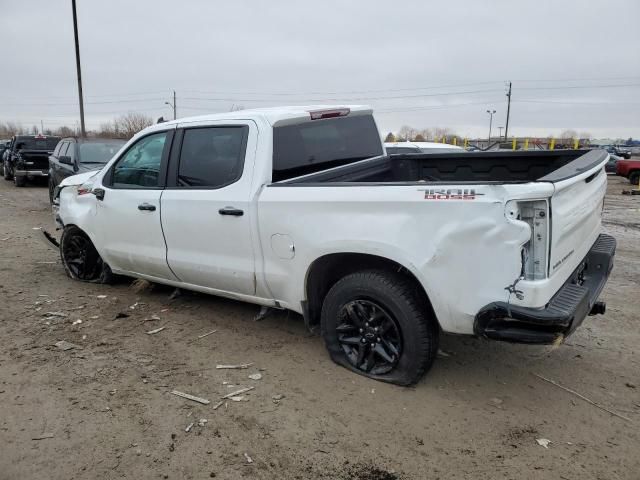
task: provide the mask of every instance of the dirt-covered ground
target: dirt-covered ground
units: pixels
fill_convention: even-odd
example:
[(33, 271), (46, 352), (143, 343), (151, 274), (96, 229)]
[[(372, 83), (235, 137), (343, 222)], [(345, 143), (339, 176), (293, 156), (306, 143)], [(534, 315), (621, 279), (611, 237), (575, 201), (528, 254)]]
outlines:
[[(137, 293), (127, 282), (112, 286), (81, 284), (67, 278), (55, 252), (38, 241), (36, 227), (51, 226), (46, 187), (33, 185), (19, 189), (0, 179), (0, 426), (0, 479), (202, 479), (206, 478), (313, 479), (635, 479), (640, 479), (640, 196), (621, 196), (620, 191), (629, 187), (621, 178), (611, 178), (605, 212), (605, 228), (619, 239), (615, 269), (602, 297), (609, 304), (605, 316), (588, 317), (583, 326), (559, 348), (519, 346), (464, 337), (443, 336), (440, 356), (431, 372), (414, 388), (401, 388), (364, 379), (331, 363), (320, 338), (307, 333), (299, 316), (280, 311), (256, 323), (258, 307), (203, 295), (186, 295), (170, 300), (171, 289), (157, 286)], [(552, 379), (627, 419), (619, 418), (533, 375)], [(215, 410), (222, 396), (244, 387), (254, 387), (238, 401), (227, 400)], [(206, 406), (171, 394), (173, 389), (211, 400)], [(246, 369), (220, 370), (216, 364), (252, 364)], [(76, 347), (65, 351), (54, 345), (60, 341), (72, 342)], [(537, 439), (549, 439), (548, 449), (538, 444)], [(261, 380), (248, 378), (260, 372)], [(156, 334), (145, 333), (165, 326)]]

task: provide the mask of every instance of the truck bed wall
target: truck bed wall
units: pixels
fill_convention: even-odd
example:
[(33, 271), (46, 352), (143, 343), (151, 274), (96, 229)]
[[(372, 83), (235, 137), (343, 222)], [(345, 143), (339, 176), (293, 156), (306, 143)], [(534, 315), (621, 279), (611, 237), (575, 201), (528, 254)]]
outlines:
[(566, 165), (586, 153), (583, 149), (566, 151), (487, 152), (427, 154), (407, 154), (381, 157), (348, 165), (287, 181), (281, 183), (299, 183), (303, 184), (333, 182), (458, 182), (528, 182), (537, 180)]

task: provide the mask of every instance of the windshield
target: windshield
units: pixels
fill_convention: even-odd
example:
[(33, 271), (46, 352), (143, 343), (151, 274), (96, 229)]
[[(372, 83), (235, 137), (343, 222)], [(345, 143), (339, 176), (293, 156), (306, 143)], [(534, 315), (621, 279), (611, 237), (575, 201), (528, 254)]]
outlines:
[(307, 174), (381, 155), (383, 154), (382, 147), (377, 128), (371, 115), (355, 115), (357, 116), (307, 121), (303, 123), (275, 127), (273, 131), (273, 178), (274, 182)]
[(81, 143), (79, 145), (79, 162), (85, 164), (105, 164), (113, 157), (126, 142), (123, 140), (108, 140), (110, 141)]
[(466, 152), (462, 149), (458, 148), (422, 148), (420, 149), (422, 153), (449, 153), (454, 152), (461, 153)]

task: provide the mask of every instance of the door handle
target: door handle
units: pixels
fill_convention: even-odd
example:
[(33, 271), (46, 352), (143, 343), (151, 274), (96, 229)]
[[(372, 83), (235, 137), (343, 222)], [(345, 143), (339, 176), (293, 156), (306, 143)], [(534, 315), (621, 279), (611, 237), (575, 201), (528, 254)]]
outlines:
[(157, 206), (149, 204), (145, 202), (145, 203), (138, 205), (138, 209), (142, 211), (155, 211)]
[(219, 214), (224, 215), (237, 216), (241, 216), (244, 214), (243, 210), (234, 208), (235, 207), (228, 206), (223, 208), (219, 209)]

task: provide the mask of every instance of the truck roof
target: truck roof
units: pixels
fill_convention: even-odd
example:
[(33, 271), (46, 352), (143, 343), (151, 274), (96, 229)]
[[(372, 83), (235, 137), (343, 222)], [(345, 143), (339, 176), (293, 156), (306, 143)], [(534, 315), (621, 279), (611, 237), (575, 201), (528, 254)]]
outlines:
[(287, 106), (273, 107), (239, 110), (230, 112), (216, 113), (182, 118), (159, 124), (163, 126), (174, 124), (178, 124), (211, 120), (212, 121), (230, 119), (262, 119), (267, 121), (270, 125), (275, 126), (306, 119), (310, 120), (310, 112), (329, 110), (349, 109), (349, 115), (360, 115), (373, 113), (371, 107), (363, 105), (307, 105), (303, 106)]

